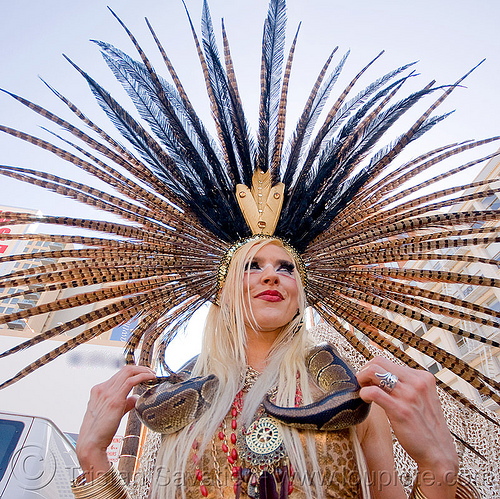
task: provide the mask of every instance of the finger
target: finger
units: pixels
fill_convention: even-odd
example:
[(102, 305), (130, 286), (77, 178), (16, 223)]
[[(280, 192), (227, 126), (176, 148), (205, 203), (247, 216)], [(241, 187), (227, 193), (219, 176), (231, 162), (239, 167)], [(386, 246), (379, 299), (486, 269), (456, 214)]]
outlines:
[(412, 383), (411, 382), (414, 377), (415, 369), (412, 369), (407, 366), (399, 365), (383, 357), (376, 357), (365, 364), (361, 370), (357, 374), (358, 381), (362, 387), (371, 384), (376, 385), (380, 385), (380, 377), (376, 374), (383, 375), (390, 373), (397, 377), (399, 381)]
[(130, 365), (126, 365), (119, 370), (110, 380), (118, 381), (122, 382), (123, 380), (135, 375), (144, 374), (150, 374), (156, 376), (155, 371), (148, 367), (144, 366)]
[(136, 401), (137, 401), (139, 397), (136, 395), (132, 395), (126, 399), (125, 412), (123, 413), (127, 413), (134, 408), (135, 408)]
[(107, 381), (93, 387), (91, 391), (88, 407), (97, 410), (103, 405), (109, 409), (111, 406), (120, 407), (122, 412), (127, 398), (133, 388), (142, 382), (155, 379), (155, 374), (150, 370), (146, 368), (136, 369), (134, 365), (134, 368), (124, 368)]
[(155, 379), (156, 375), (152, 370), (144, 366), (131, 366), (126, 366), (116, 373), (109, 381), (109, 390), (123, 397), (127, 395), (133, 387), (139, 384), (139, 383)]
[(372, 402), (380, 406), (385, 411), (387, 415), (397, 413), (400, 405), (397, 399), (376, 386), (370, 385), (368, 386), (362, 387), (359, 393), (360, 396), (365, 402), (370, 403)]

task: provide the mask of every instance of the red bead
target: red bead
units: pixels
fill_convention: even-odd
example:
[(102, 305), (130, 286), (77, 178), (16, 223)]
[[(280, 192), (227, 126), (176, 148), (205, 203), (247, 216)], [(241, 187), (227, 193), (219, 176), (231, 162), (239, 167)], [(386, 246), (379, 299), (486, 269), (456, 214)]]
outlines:
[(233, 433), (231, 435), (231, 442), (233, 445), (236, 444), (237, 438), (236, 439), (236, 435), (237, 434)]
[(231, 422), (231, 426), (234, 431), (237, 427), (237, 422), (234, 418)]
[(195, 465), (198, 464), (199, 460), (198, 456), (196, 455), (198, 454), (194, 454), (192, 460), (193, 458), (193, 461)]
[(195, 450), (197, 450), (199, 446), (198, 442), (195, 440), (194, 442), (193, 440), (192, 448)]
[(232, 471), (232, 476), (234, 477), (238, 477), (240, 469), (239, 466), (233, 466)]
[(227, 457), (228, 462), (232, 465), (233, 465), (235, 461), (229, 454)]
[(237, 493), (238, 488), (238, 484), (236, 481), (233, 485), (233, 490), (236, 495)]
[(238, 454), (236, 449), (234, 447), (231, 451), (231, 457), (236, 460), (238, 458)]
[(295, 473), (292, 465), (290, 463), (289, 468), (289, 472), (291, 477), (293, 477)]
[(203, 497), (207, 497), (208, 496), (208, 492), (206, 486), (202, 484), (200, 487), (200, 490)]
[(199, 482), (200, 481), (204, 478), (203, 477), (201, 470), (197, 469), (196, 472), (196, 478)]
[(221, 441), (224, 440), (225, 437), (224, 432), (220, 431), (218, 435), (218, 436)]
[(294, 486), (293, 488), (293, 483), (290, 482), (288, 485), (288, 493), (289, 495), (293, 492)]
[(228, 447), (224, 442), (222, 445), (222, 449), (224, 453), (227, 453), (228, 451)]
[(234, 406), (232, 409), (231, 415), (232, 414), (233, 417), (236, 417), (237, 415), (237, 410)]

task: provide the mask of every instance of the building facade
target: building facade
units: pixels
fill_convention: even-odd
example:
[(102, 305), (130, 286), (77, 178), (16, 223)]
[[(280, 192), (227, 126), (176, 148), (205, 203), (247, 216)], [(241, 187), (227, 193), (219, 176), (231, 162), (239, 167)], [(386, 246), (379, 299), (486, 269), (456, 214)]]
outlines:
[[(447, 351), (463, 359), (473, 367), (495, 380), (500, 381), (500, 349), (492, 347), (471, 339), (455, 335), (436, 327), (427, 327), (420, 323), (399, 315), (387, 313), (385, 314), (419, 336), (432, 342)], [(497, 261), (498, 265), (476, 262), (467, 263), (462, 261), (445, 260), (431, 262), (421, 261), (400, 262), (399, 267), (409, 269), (421, 269), (441, 271), (500, 279), (500, 243), (493, 242), (485, 245), (447, 248), (440, 251), (444, 254), (459, 254)], [(498, 322), (500, 322), (500, 289), (451, 283), (445, 285), (437, 283), (428, 285), (428, 290), (445, 294), (489, 308), (498, 313)], [(405, 351), (439, 378), (471, 399), (500, 414), (500, 407), (488, 397), (483, 397), (467, 383), (433, 360), (410, 347), (406, 348), (396, 341)], [(463, 330), (500, 342), (500, 329), (481, 325), (473, 322), (438, 316), (440, 320), (458, 327)], [(500, 193), (494, 193), (482, 199), (470, 201), (452, 207), (452, 211), (463, 211), (470, 209), (479, 211), (500, 209)], [(474, 180), (494, 180), (500, 178), (500, 160), (498, 157), (489, 161), (478, 173)], [(467, 194), (493, 188), (494, 184), (464, 191)], [(494, 226), (498, 222), (489, 221), (476, 224), (476, 227)]]
[[(4, 411), (49, 418), (67, 433), (78, 433), (90, 391), (93, 386), (112, 376), (124, 364), (123, 349), (131, 329), (130, 323), (107, 332), (75, 350), (69, 352), (12, 385), (0, 391), (0, 409)], [(0, 206), (0, 223), (5, 224), (8, 219), (5, 214), (10, 211), (26, 213), (36, 221), (22, 225), (0, 225), (0, 315), (10, 314), (59, 299), (67, 298), (74, 293), (71, 289), (66, 289), (41, 292), (36, 285), (29, 286), (6, 286), (1, 280), (6, 274), (26, 270), (32, 267), (51, 265), (64, 260), (64, 258), (54, 258), (45, 253), (72, 249), (72, 244), (45, 241), (36, 237), (43, 232), (43, 228), (35, 219), (42, 215), (41, 211)], [(72, 318), (92, 310), (93, 306), (88, 306), (37, 315), (33, 317), (14, 320), (0, 326), (0, 353), (5, 351)], [(85, 325), (73, 331), (60, 335), (2, 359), (1, 382), (6, 381), (27, 365), (48, 352), (60, 346), (72, 336), (84, 331)], [(33, 255), (33, 259), (11, 260), (14, 255)], [(10, 239), (1, 240), (2, 234), (9, 234)]]

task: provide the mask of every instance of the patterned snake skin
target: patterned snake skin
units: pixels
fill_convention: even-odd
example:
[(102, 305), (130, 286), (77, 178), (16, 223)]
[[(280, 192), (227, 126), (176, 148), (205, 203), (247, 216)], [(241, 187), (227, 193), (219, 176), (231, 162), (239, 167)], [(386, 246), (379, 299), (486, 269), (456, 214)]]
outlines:
[[(295, 408), (275, 406), (268, 397), (262, 402), (267, 413), (285, 424), (301, 429), (328, 430), (340, 430), (359, 423), (365, 419), (368, 414), (370, 406), (359, 398), (359, 385), (351, 368), (338, 356), (333, 347), (326, 343), (313, 348), (308, 354), (306, 361), (307, 369), (317, 386), (327, 394), (312, 404)], [(213, 395), (218, 386), (218, 379), (213, 375), (188, 379), (189, 373), (185, 368), (182, 372), (165, 378), (161, 378), (162, 382), (148, 389), (137, 401), (136, 410), (143, 424), (153, 431), (166, 434), (176, 432), (197, 419), (210, 406)]]

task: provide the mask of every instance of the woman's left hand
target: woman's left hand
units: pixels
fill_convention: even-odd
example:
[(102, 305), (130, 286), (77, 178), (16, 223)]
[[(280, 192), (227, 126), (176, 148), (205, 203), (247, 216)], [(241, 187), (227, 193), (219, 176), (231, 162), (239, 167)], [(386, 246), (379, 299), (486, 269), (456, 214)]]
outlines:
[[(458, 470), (458, 459), (453, 440), (446, 424), (437, 393), (434, 375), (428, 372), (398, 365), (383, 357), (376, 357), (367, 363), (357, 375), (358, 380), (361, 386), (360, 395), (363, 400), (377, 404), (384, 410), (395, 434), (403, 448), (418, 463), (420, 482), (427, 476), (432, 489), (435, 484), (451, 484), (456, 478)], [(398, 380), (392, 389), (381, 388), (381, 376), (391, 373), (397, 376)]]

